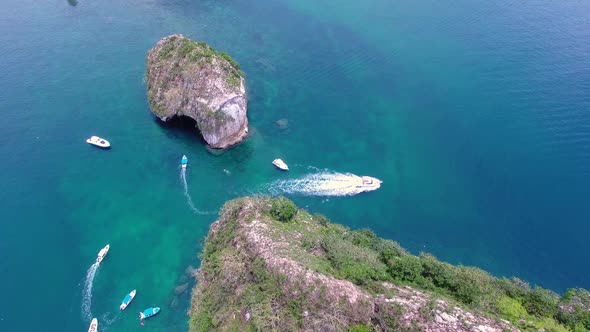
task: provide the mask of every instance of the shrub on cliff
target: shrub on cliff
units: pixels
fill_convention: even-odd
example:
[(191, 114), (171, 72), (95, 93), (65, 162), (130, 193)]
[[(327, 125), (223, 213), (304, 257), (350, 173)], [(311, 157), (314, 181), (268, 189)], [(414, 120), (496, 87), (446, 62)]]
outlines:
[(552, 317), (556, 315), (558, 310), (557, 304), (558, 300), (558, 296), (554, 293), (539, 287), (537, 287), (526, 295), (524, 299), (524, 305), (529, 313), (538, 317)]
[(272, 217), (278, 220), (283, 222), (287, 222), (291, 220), (294, 216), (297, 211), (296, 205), (290, 200), (283, 197), (279, 197), (272, 201), (272, 207), (270, 213)]

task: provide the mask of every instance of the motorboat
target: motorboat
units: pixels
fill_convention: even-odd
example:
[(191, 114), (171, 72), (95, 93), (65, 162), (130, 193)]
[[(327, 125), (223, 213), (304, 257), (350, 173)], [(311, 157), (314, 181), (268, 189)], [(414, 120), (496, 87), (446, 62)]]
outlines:
[(272, 164), (277, 167), (277, 168), (281, 170), (288, 171), (289, 169), (287, 164), (281, 159), (276, 159), (272, 161)]
[(131, 302), (134, 298), (136, 294), (136, 290), (132, 290), (131, 292), (124, 297), (120, 306), (120, 310), (124, 310)]
[(380, 188), (382, 181), (373, 177), (367, 176), (361, 176), (358, 183), (356, 184), (356, 188), (363, 189), (363, 191), (371, 191)]
[(140, 320), (146, 319), (151, 317), (159, 313), (160, 309), (159, 307), (151, 307), (139, 313), (140, 317)]
[(101, 148), (110, 148), (110, 143), (105, 139), (101, 138), (97, 136), (92, 136), (86, 140), (87, 143), (97, 146)]
[(182, 158), (181, 161), (182, 168), (186, 168), (188, 163), (188, 159), (185, 154)]
[(110, 246), (108, 243), (105, 247), (100, 250), (97, 256), (96, 262), (99, 263), (102, 261), (107, 254), (110, 248)]
[(89, 327), (88, 332), (97, 332), (98, 324), (97, 318), (93, 318)]

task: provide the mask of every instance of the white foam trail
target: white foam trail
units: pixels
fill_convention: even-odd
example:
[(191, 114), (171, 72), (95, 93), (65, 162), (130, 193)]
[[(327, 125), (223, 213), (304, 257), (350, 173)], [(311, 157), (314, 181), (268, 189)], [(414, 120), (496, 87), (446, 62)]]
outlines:
[(109, 326), (113, 324), (118, 318), (119, 317), (110, 312), (106, 312), (108, 313), (103, 314), (103, 316), (99, 319), (102, 326), (103, 329), (104, 327), (105, 326)]
[(92, 297), (92, 291), (93, 281), (97, 270), (100, 264), (96, 262), (88, 269), (84, 285), (82, 303), (82, 316), (89, 321), (92, 319), (91, 307)]
[(184, 189), (184, 194), (187, 200), (190, 209), (195, 213), (201, 215), (207, 215), (214, 214), (217, 212), (206, 211), (202, 211), (196, 208), (193, 203), (192, 199), (189, 193), (188, 192), (188, 187), (186, 179), (186, 168), (181, 168), (180, 176), (182, 183), (183, 181)]
[(311, 174), (307, 175), (300, 179), (280, 180), (271, 183), (268, 189), (270, 193), (274, 195), (287, 194), (299, 194), (315, 196), (349, 196), (358, 194), (365, 191), (376, 190), (378, 187), (373, 188), (358, 186), (362, 181), (360, 176), (349, 173), (322, 172), (321, 173)]

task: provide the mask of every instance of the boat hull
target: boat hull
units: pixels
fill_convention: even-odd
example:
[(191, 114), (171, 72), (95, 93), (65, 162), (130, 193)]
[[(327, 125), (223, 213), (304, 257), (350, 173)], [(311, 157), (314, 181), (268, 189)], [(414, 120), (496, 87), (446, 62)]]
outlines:
[(96, 318), (93, 318), (89, 327), (88, 332), (97, 332), (98, 328), (98, 322)]
[(96, 136), (92, 136), (86, 140), (87, 143), (95, 146), (101, 148), (106, 149), (110, 148), (110, 144), (107, 140)]
[(136, 294), (136, 290), (133, 290), (133, 291), (126, 295), (122, 302), (120, 306), (120, 310), (125, 310), (128, 305), (132, 302)]
[(288, 166), (285, 162), (280, 159), (276, 159), (272, 161), (272, 164), (280, 170), (287, 171), (289, 170)]
[(154, 316), (160, 312), (160, 308), (158, 307), (152, 307), (154, 308), (149, 308), (140, 313), (140, 320), (143, 320)]
[(97, 256), (96, 263), (100, 263), (104, 259), (108, 252), (110, 248), (110, 246), (108, 243), (105, 247), (100, 250)]
[(382, 181), (376, 178), (375, 178), (368, 176), (362, 176), (359, 183), (355, 187), (363, 191), (371, 191), (379, 189), (381, 185)]

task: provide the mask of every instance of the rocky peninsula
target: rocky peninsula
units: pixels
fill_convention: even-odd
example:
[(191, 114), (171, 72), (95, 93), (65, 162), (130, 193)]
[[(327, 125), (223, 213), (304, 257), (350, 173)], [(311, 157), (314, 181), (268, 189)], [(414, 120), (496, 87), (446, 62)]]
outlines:
[(197, 285), (193, 291), (189, 326), (191, 331), (478, 331), (586, 331), (590, 326), (590, 293), (582, 289), (570, 289), (562, 296), (538, 287), (532, 287), (518, 279), (499, 279), (477, 268), (452, 265), (439, 261), (430, 254), (410, 255), (395, 242), (379, 238), (368, 229), (355, 231), (331, 222), (321, 215), (311, 215), (284, 198), (246, 197), (225, 203), (218, 220), (211, 227), (201, 256), (202, 262), (197, 275)]
[(248, 132), (247, 103), (244, 76), (238, 64), (226, 53), (217, 51), (205, 43), (193, 41), (181, 35), (171, 35), (160, 40), (148, 53), (146, 61), (146, 76), (148, 100), (152, 112), (163, 121), (180, 116), (185, 116), (193, 119), (209, 147), (216, 149), (223, 149), (240, 142), (246, 137)]

